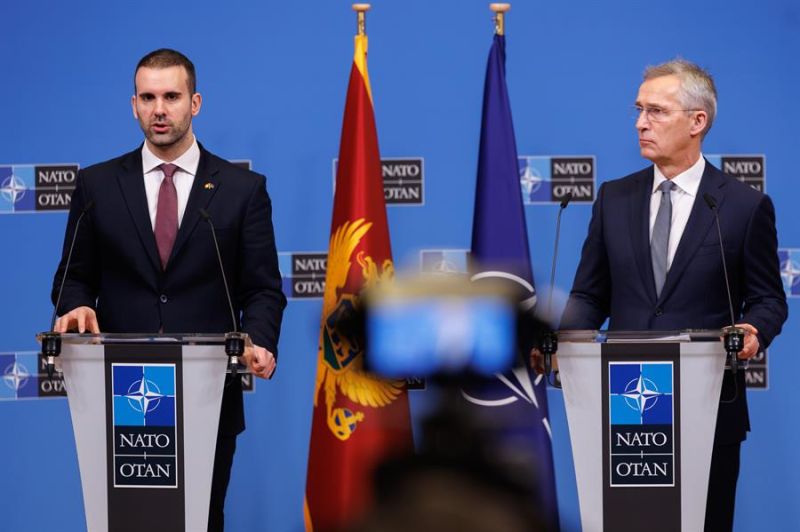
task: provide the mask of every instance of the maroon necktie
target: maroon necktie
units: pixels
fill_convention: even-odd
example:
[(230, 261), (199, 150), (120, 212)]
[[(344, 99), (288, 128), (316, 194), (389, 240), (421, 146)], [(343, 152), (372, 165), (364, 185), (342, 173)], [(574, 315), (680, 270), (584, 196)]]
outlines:
[(154, 231), (158, 250), (163, 270), (165, 269), (175, 241), (178, 229), (178, 210), (177, 193), (173, 180), (173, 176), (178, 167), (173, 164), (162, 164), (158, 167), (164, 172), (164, 178), (160, 186), (157, 203), (157, 208)]

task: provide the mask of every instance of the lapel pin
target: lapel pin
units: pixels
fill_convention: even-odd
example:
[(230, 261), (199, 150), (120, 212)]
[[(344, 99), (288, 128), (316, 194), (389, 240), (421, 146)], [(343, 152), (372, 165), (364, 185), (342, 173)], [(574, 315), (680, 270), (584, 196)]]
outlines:
[(210, 182), (206, 182), (203, 186), (205, 190), (212, 190), (216, 187), (215, 186), (214, 184)]

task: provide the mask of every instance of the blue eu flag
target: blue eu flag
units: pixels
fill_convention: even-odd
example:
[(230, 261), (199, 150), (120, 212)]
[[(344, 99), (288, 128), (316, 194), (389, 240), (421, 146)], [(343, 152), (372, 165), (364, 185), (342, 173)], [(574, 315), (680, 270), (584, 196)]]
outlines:
[[(496, 34), (489, 55), (485, 81), (471, 251), (473, 279), (498, 278), (514, 283), (524, 293), (522, 307), (530, 311), (536, 301), (520, 182), (517, 152), (505, 74), (505, 37)], [(545, 380), (531, 371), (521, 360), (519, 366), (481, 385), (462, 390), (465, 399), (496, 421), (497, 431), (491, 436), (500, 447), (529, 453), (535, 461), (543, 516), (550, 530), (558, 530), (558, 518)]]

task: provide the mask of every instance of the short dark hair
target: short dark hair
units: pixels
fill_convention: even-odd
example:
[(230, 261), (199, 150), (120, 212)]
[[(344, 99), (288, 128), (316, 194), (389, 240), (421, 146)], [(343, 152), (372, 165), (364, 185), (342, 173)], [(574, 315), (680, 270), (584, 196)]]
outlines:
[(188, 77), (188, 86), (191, 95), (196, 92), (196, 74), (194, 65), (185, 55), (175, 50), (166, 48), (162, 48), (153, 51), (144, 56), (137, 64), (134, 74), (134, 93), (136, 93), (135, 77), (139, 69), (144, 67), (151, 68), (166, 68), (176, 66), (182, 67), (186, 70)]

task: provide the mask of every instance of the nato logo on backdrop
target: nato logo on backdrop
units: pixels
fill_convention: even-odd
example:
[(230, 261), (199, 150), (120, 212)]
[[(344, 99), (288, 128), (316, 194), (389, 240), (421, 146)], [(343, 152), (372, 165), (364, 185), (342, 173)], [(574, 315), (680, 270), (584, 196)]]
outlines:
[(0, 353), (0, 401), (7, 400), (16, 400), (61, 397), (65, 397), (66, 393), (62, 374), (54, 373), (53, 379), (49, 378), (46, 371), (45, 358), (35, 352), (11, 352), (9, 353)]
[(401, 205), (424, 205), (423, 172), (423, 158), (416, 158), (400, 159), (381, 159), (384, 193), (386, 204)]
[(674, 433), (673, 362), (609, 362), (609, 392), (610, 480), (610, 487), (651, 486), (674, 486)]
[[(783, 286), (787, 297), (800, 297), (800, 249), (788, 248), (780, 248), (778, 251), (781, 277), (783, 282)], [(764, 350), (749, 360), (745, 375), (748, 389), (765, 390), (769, 389), (769, 357), (768, 350)]]
[(768, 350), (763, 350), (758, 353), (752, 358), (748, 362), (745, 374), (746, 385), (748, 389), (763, 390), (767, 390), (769, 386), (768, 377)]
[(426, 273), (455, 274), (466, 274), (468, 270), (469, 250), (463, 249), (424, 249), (419, 252), (420, 263), (419, 264), (421, 272)]
[(241, 168), (248, 170), (252, 170), (252, 161), (248, 159), (232, 159), (228, 161)]
[(573, 202), (590, 203), (594, 201), (596, 182), (596, 164), (594, 156), (519, 156), (518, 160), (520, 179), (524, 204), (560, 203), (571, 192)]
[(795, 297), (800, 297), (800, 248), (781, 248), (778, 250), (780, 269), (781, 275), (786, 296), (790, 298)]
[(75, 164), (62, 164), (60, 165), (0, 165), (0, 214), (40, 212), (47, 211), (64, 211), (69, 209), (72, 194), (74, 190), (79, 166)]
[(164, 488), (178, 488), (177, 455), (177, 441), (176, 368), (175, 364), (136, 364), (114, 363), (112, 367), (112, 383), (114, 487), (123, 488), (157, 487)]
[[(407, 157), (381, 158), (382, 176), (385, 202), (387, 206), (394, 205), (424, 205), (424, 159), (419, 157)], [(336, 185), (336, 175), (338, 163), (338, 158), (334, 158), (332, 167), (334, 190)]]
[(323, 297), (324, 293), (327, 262), (327, 252), (281, 252), (278, 254), (280, 271), (282, 278), (282, 288), (288, 299), (318, 299)]
[(765, 169), (766, 163), (764, 155), (705, 155), (706, 159), (713, 165), (718, 168), (724, 173), (728, 175), (736, 178), (742, 182), (762, 192), (766, 192), (766, 174)]
[(0, 369), (2, 372), (2, 385), (0, 385), (0, 399), (7, 400), (38, 397), (38, 375), (36, 375), (36, 367), (37, 362), (35, 354), (25, 353), (4, 353), (0, 355)]
[[(779, 248), (778, 253), (781, 277), (783, 282), (783, 287), (788, 298), (793, 298), (800, 297), (800, 248)], [(768, 349), (759, 353), (753, 358), (749, 362), (745, 375), (748, 388), (753, 389), (768, 389)]]

